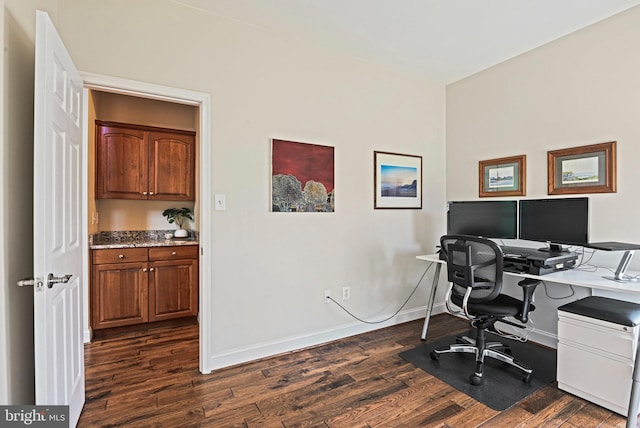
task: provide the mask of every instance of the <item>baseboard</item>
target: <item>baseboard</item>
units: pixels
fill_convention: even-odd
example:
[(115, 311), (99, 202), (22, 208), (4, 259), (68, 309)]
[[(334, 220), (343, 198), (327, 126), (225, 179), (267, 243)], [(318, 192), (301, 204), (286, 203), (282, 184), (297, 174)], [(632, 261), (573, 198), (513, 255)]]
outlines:
[(551, 333), (539, 330), (534, 330), (529, 333), (528, 338), (529, 341), (546, 346), (550, 348), (557, 349), (558, 338), (556, 334)]
[[(262, 343), (210, 356), (208, 360), (208, 370), (203, 373), (208, 373), (214, 370), (285, 353), (318, 345), (375, 330), (406, 322), (424, 318), (426, 311), (426, 306), (421, 307), (401, 312), (386, 322), (374, 325), (357, 322), (343, 325), (333, 329), (315, 332), (307, 335), (289, 337), (274, 341)], [(445, 305), (434, 305), (433, 314), (442, 313)], [(417, 329), (416, 337), (420, 336), (421, 331)]]

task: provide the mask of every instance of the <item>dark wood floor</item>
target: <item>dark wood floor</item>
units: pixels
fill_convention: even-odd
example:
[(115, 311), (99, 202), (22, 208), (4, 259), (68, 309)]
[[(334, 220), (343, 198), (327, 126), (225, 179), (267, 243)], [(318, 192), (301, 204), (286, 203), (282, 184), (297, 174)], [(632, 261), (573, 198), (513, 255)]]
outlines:
[[(554, 384), (547, 386), (505, 411), (498, 413), (401, 359), (398, 354), (419, 344), (422, 322), (414, 321), (320, 346), (202, 375), (198, 371), (198, 328), (194, 325), (162, 328), (141, 333), (127, 332), (86, 345), (86, 403), (79, 423), (80, 427), (112, 426), (141, 427), (383, 427), (561, 427), (565, 428), (608, 427), (625, 427), (626, 420), (620, 416), (557, 389)], [(468, 323), (445, 314), (431, 318), (429, 341), (467, 330)]]

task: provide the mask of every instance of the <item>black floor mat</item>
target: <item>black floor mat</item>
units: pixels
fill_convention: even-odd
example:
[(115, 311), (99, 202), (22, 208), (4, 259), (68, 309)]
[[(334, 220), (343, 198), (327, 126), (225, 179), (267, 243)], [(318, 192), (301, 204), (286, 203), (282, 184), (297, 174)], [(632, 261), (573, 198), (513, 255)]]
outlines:
[(400, 353), (402, 358), (491, 408), (498, 411), (505, 410), (542, 387), (554, 381), (556, 377), (556, 351), (530, 343), (523, 343), (487, 334), (487, 341), (499, 341), (510, 346), (515, 357), (523, 363), (533, 369), (533, 376), (530, 383), (526, 383), (521, 380), (521, 371), (504, 363), (491, 358), (485, 358), (483, 384), (479, 386), (470, 385), (469, 376), (475, 370), (475, 354), (463, 354), (459, 353), (441, 355), (438, 361), (433, 361), (428, 354), (434, 349), (455, 343), (455, 335), (432, 342), (423, 344), (411, 350)]

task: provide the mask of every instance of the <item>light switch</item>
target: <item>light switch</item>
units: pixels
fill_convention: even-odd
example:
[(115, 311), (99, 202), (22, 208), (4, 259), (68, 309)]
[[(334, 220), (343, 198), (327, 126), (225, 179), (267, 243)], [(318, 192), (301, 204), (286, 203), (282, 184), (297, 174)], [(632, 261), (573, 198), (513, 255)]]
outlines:
[(215, 194), (214, 197), (214, 209), (218, 211), (221, 211), (226, 210), (226, 195), (222, 194)]

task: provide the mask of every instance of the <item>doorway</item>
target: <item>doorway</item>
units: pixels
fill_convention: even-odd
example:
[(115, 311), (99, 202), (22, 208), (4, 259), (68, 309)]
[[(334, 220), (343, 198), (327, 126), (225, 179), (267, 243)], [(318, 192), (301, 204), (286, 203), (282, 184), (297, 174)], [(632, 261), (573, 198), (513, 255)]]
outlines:
[[(210, 165), (211, 152), (210, 109), (210, 98), (208, 94), (124, 79), (88, 73), (81, 73), (84, 83), (83, 93), (85, 109), (82, 116), (86, 130), (94, 129), (93, 124), (97, 113), (94, 107), (96, 101), (108, 110), (115, 100), (116, 105), (123, 100), (127, 100), (131, 104), (148, 105), (159, 102), (176, 107), (170, 111), (184, 112), (187, 122), (190, 113), (193, 117), (193, 127), (197, 135), (197, 156), (196, 203), (194, 209), (197, 219), (196, 228), (199, 232), (199, 245), (201, 262), (199, 266), (199, 368), (201, 373), (211, 372), (207, 362), (210, 346), (207, 334), (210, 318), (206, 302), (210, 301), (211, 281), (210, 264), (201, 260), (207, 254), (210, 242), (210, 219), (201, 213), (211, 212)], [(93, 188), (93, 183), (89, 179), (93, 169), (89, 155), (83, 158), (83, 188), (87, 190), (83, 194), (83, 234), (87, 237), (97, 229), (96, 223), (100, 221), (94, 201), (88, 190)], [(84, 339), (85, 343), (90, 341), (89, 318), (89, 291), (87, 286), (84, 291), (86, 296), (84, 304)], [(89, 279), (89, 258), (88, 243), (86, 243), (83, 264), (85, 277)], [(85, 153), (89, 153), (91, 145), (95, 143), (88, 130), (84, 138)]]

